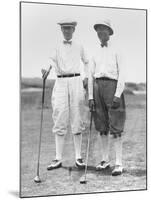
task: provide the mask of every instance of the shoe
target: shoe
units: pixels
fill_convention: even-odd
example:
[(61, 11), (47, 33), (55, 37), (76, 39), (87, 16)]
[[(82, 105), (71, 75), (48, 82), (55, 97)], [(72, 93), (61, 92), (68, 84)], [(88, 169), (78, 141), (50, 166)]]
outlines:
[(47, 170), (51, 170), (56, 169), (62, 167), (62, 162), (59, 160), (55, 159), (54, 161), (53, 159), (50, 165), (48, 165)]
[(75, 165), (80, 169), (84, 169), (86, 166), (86, 164), (84, 163), (82, 158), (78, 158), (80, 159), (76, 159)]
[(121, 175), (123, 171), (123, 167), (120, 165), (116, 165), (113, 171), (112, 172), (112, 176), (116, 176)]
[(110, 163), (106, 161), (102, 161), (96, 166), (96, 170), (99, 170), (97, 171), (102, 170), (109, 168), (110, 164)]

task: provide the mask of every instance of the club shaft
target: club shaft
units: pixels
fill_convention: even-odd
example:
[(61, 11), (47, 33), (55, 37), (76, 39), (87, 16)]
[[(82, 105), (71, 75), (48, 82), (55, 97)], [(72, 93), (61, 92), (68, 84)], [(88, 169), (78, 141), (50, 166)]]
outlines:
[(42, 132), (43, 126), (43, 117), (44, 103), (45, 89), (45, 79), (43, 79), (43, 85), (42, 98), (42, 102), (41, 115), (40, 130), (39, 138), (38, 153), (37, 168), (37, 176), (39, 176), (39, 171), (40, 159), (41, 145)]
[(92, 119), (93, 115), (91, 111), (90, 124), (89, 132), (87, 145), (86, 158), (86, 164), (84, 178), (86, 182), (87, 167), (88, 165), (89, 152), (90, 146), (91, 133), (92, 123)]

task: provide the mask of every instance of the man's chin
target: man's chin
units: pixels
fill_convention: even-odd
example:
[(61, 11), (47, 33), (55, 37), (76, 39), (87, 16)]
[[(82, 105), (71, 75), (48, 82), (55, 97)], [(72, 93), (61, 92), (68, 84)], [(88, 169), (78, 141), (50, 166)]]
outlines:
[(67, 40), (71, 40), (73, 38), (71, 37), (64, 37), (66, 41)]

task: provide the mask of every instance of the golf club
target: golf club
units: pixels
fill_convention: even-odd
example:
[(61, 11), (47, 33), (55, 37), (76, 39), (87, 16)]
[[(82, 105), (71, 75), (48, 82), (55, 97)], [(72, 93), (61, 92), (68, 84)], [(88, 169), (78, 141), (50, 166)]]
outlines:
[(87, 144), (86, 159), (86, 165), (85, 169), (84, 176), (82, 176), (80, 180), (80, 184), (86, 184), (87, 182), (86, 176), (87, 172), (88, 161), (89, 153), (90, 140), (91, 136), (92, 122), (93, 114), (94, 110), (91, 110), (90, 124), (89, 131), (88, 140)]
[(42, 97), (42, 101), (41, 116), (40, 131), (39, 140), (38, 153), (37, 168), (37, 173), (35, 178), (34, 179), (35, 183), (40, 183), (41, 181), (39, 171), (40, 162), (40, 158), (41, 144), (42, 129), (43, 121), (43, 116), (44, 102), (45, 90), (45, 86), (46, 78), (43, 78), (43, 86)]

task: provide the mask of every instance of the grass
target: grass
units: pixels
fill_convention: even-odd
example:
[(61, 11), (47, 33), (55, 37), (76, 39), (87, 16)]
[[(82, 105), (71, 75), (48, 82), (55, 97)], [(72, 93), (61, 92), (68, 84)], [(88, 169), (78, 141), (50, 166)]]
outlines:
[[(121, 177), (111, 177), (111, 170), (104, 172), (96, 172), (94, 167), (100, 160), (99, 137), (93, 126), (90, 148), (90, 154), (87, 179), (88, 177), (88, 182), (86, 185), (82, 185), (78, 182), (83, 174), (83, 171), (78, 171), (74, 166), (74, 152), (72, 136), (69, 130), (66, 138), (63, 155), (63, 167), (59, 169), (51, 171), (46, 170), (48, 164), (55, 157), (55, 143), (54, 136), (52, 133), (52, 128), (53, 124), (52, 119), (52, 109), (50, 104), (51, 100), (51, 89), (46, 89), (46, 98), (44, 114), (44, 120), (42, 140), (42, 144), (40, 166), (40, 171), (42, 183), (36, 185), (33, 180), (36, 174), (36, 170), (38, 147), (38, 143), (40, 123), (41, 92), (28, 93), (28, 92), (21, 94), (21, 149), (21, 197), (54, 195), (67, 194), (89, 193), (96, 192), (102, 192), (146, 189), (146, 95), (126, 95), (127, 117), (125, 128), (123, 148), (123, 162), (125, 170)], [(82, 154), (85, 159), (86, 147), (88, 128), (83, 132)], [(110, 157), (112, 168), (113, 166), (115, 157), (113, 147), (113, 140), (111, 137)], [(84, 111), (85, 122), (88, 126), (89, 118), (88, 109), (85, 105)], [(69, 170), (70, 166), (72, 170)]]
[[(22, 90), (24, 88), (34, 87), (32, 88), (42, 88), (42, 79), (40, 78), (22, 78), (21, 82), (21, 86)], [(129, 91), (138, 90), (136, 91), (141, 90), (146, 90), (146, 84), (144, 83), (138, 83), (128, 82), (124, 85), (126, 86), (126, 90), (131, 90)], [(52, 88), (54, 84), (55, 80), (49, 79), (46, 82), (46, 87), (49, 88), (51, 87)]]

